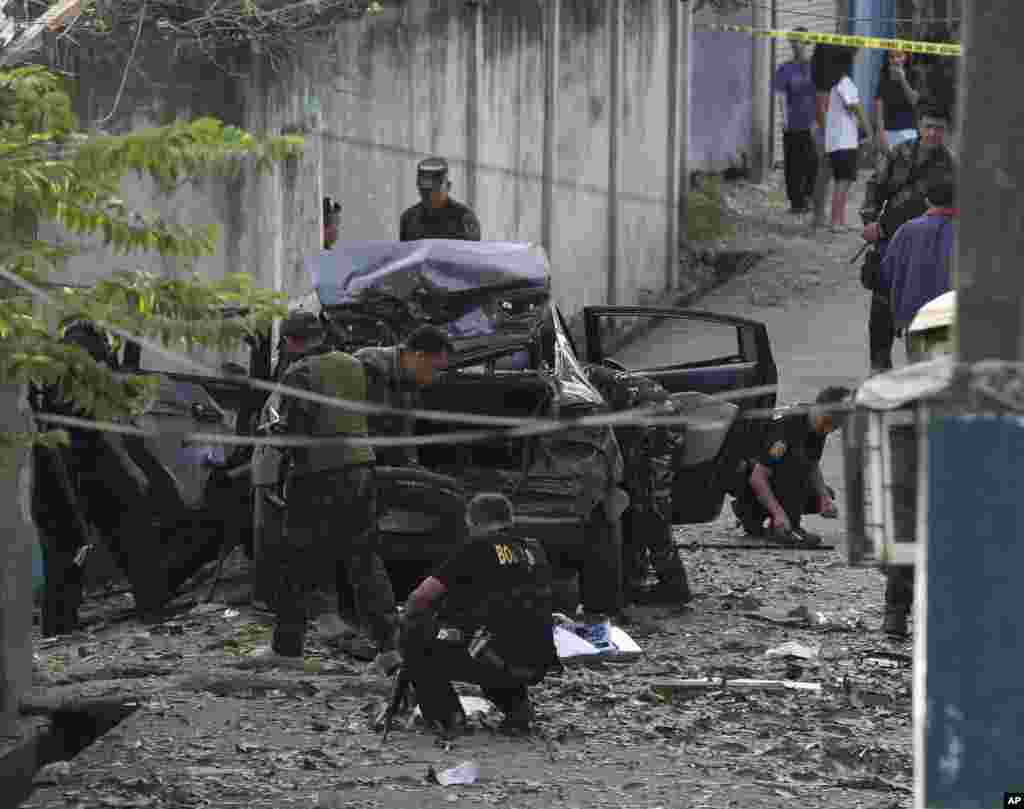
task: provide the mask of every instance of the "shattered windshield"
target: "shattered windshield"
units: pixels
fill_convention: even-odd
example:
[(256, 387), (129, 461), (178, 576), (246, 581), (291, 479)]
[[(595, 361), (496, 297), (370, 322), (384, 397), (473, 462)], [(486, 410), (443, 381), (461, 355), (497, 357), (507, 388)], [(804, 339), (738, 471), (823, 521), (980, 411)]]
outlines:
[(550, 306), (548, 316), (553, 336), (553, 357), (552, 367), (555, 378), (561, 383), (563, 391), (572, 404), (603, 404), (603, 399), (597, 390), (590, 383), (574, 352), (568, 336), (563, 329), (555, 307)]

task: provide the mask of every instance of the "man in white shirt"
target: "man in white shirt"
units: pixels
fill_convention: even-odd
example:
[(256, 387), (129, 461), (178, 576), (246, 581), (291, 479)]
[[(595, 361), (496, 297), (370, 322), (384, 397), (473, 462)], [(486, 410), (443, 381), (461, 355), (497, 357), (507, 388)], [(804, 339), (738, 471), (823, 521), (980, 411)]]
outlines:
[(828, 108), (826, 115), (825, 148), (832, 170), (834, 185), (832, 202), (831, 229), (834, 233), (846, 230), (846, 210), (850, 186), (857, 179), (859, 135), (858, 126), (870, 135), (870, 126), (864, 113), (857, 88), (851, 78), (855, 49), (845, 49), (834, 56), (837, 74), (842, 77), (831, 87)]

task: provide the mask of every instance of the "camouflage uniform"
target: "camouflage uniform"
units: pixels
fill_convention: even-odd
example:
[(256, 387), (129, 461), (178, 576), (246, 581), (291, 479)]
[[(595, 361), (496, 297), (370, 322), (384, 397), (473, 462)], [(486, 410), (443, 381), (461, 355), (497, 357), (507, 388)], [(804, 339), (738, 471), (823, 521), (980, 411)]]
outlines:
[[(864, 204), (860, 212), (864, 225), (877, 221), (883, 230), (881, 238), (864, 260), (880, 268), (889, 241), (902, 224), (925, 213), (927, 206), (925, 195), (929, 176), (936, 170), (952, 170), (954, 163), (952, 154), (945, 146), (929, 149), (917, 140), (899, 145), (889, 152), (881, 155), (874, 173), (867, 183)], [(873, 289), (869, 330), (872, 368), (887, 370), (892, 368), (891, 350), (896, 335), (887, 295), (881, 290)]]
[(400, 241), (409, 241), (432, 238), (477, 241), (481, 241), (481, 229), (476, 214), (467, 206), (450, 198), (445, 206), (435, 209), (421, 202), (409, 208), (402, 214), (400, 222)]
[[(680, 427), (615, 427), (615, 433), (622, 450), (625, 470), (624, 485), (630, 498), (630, 504), (623, 516), (623, 546), (624, 578), (633, 592), (641, 587), (647, 571), (647, 555), (658, 577), (660, 587), (687, 602), (690, 596), (684, 564), (672, 538), (673, 510), (673, 482), (682, 456), (684, 435)], [(597, 366), (586, 369), (589, 379), (615, 411), (654, 406), (668, 415), (674, 411), (670, 395), (659, 383), (644, 377)]]
[[(326, 445), (293, 449), (288, 483), (287, 540), (281, 545), (278, 587), (274, 605), (277, 619), (274, 636), (274, 651), (294, 657), (302, 653), (307, 616), (304, 601), (325, 565), (343, 563), (354, 593), (357, 606), (381, 652), (394, 648), (396, 621), (394, 592), (377, 548), (376, 501), (373, 471), (374, 453), (373, 448)], [(366, 375), (360, 363), (348, 354), (336, 351), (306, 357), (289, 366), (282, 384), (354, 401), (366, 401)], [(295, 436), (367, 436), (367, 416), (287, 396), (282, 399), (281, 418), (286, 431)]]
[[(399, 347), (368, 347), (356, 351), (354, 356), (363, 365), (367, 379), (367, 398), (369, 402), (383, 406), (407, 410), (420, 408), (421, 398), (415, 384), (405, 376), (399, 364)], [(407, 415), (376, 414), (369, 417), (370, 434), (385, 436), (413, 436), (415, 431), (415, 420)], [(387, 466), (418, 465), (418, 454), (415, 447), (399, 447), (395, 448), (380, 448), (376, 450), (377, 464)]]

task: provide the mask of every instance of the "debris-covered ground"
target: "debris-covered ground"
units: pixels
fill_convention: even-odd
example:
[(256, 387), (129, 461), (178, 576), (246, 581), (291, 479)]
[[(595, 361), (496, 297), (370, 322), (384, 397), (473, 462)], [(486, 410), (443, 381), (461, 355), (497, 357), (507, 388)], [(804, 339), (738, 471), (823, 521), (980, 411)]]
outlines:
[[(234, 556), (212, 603), (204, 603), (212, 571), (207, 571), (160, 621), (144, 624), (132, 617), (127, 593), (99, 594), (88, 602), (84, 633), (38, 643), (38, 684), (91, 695), (135, 689), (140, 708), (71, 762), (47, 766), (27, 807), (410, 807), (493, 805), (518, 809), (537, 807), (802, 807), (809, 809), (911, 806), (910, 644), (890, 642), (880, 635), (883, 583), (877, 570), (848, 568), (842, 560), (842, 522), (809, 521), (834, 548), (812, 552), (729, 548), (743, 540), (727, 508), (718, 522), (677, 530), (697, 598), (688, 607), (633, 607), (624, 626), (646, 653), (634, 662), (570, 667), (535, 689), (540, 731), (532, 738), (505, 737), (492, 729), (489, 715), (445, 749), (421, 729), (400, 724), (385, 746), (371, 726), (387, 695), (389, 681), (372, 676), (339, 622), (321, 620), (307, 659), (293, 667), (270, 666), (256, 654), (269, 640), (270, 616), (250, 604), (244, 560)], [(776, 185), (729, 187), (730, 206), (743, 218), (733, 246), (769, 253), (751, 272), (712, 292), (699, 308), (765, 320), (780, 369), (782, 401), (808, 398), (825, 384), (850, 383), (865, 374), (866, 299), (849, 259), (861, 244), (855, 234), (810, 236), (801, 222), (787, 213)], [(838, 439), (832, 439), (824, 463), (826, 477), (843, 499)], [(426, 780), (465, 762), (475, 784), (443, 786)], [(655, 332), (631, 352), (671, 352)], [(691, 682), (704, 678), (755, 681), (734, 685)]]

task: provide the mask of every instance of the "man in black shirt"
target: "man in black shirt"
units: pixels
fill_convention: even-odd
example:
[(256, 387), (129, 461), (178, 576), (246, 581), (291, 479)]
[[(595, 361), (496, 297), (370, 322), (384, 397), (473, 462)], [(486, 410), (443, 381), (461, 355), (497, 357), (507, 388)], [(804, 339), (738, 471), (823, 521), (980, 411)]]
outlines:
[(848, 388), (830, 387), (821, 392), (810, 409), (798, 406), (795, 413), (780, 412), (767, 425), (761, 441), (758, 457), (746, 462), (746, 482), (733, 504), (734, 512), (749, 535), (763, 535), (765, 520), (771, 520), (768, 536), (784, 544), (801, 547), (815, 547), (821, 543), (821, 538), (800, 528), (802, 514), (818, 514), (830, 518), (837, 517), (833, 490), (825, 484), (820, 468), (820, 462), (828, 435), (842, 426), (842, 416), (829, 408), (847, 399), (851, 392)]
[[(511, 534), (515, 516), (511, 502), (501, 494), (479, 494), (468, 504), (466, 518), (470, 538), (409, 596), (403, 618), (402, 646), (406, 672), (413, 683), (424, 719), (440, 725), (448, 734), (464, 716), (451, 680), (475, 683), (505, 713), (505, 728), (527, 731), (534, 716), (526, 687), (540, 682), (549, 670), (560, 666), (553, 640), (551, 568), (540, 542)], [(445, 601), (438, 612), (433, 612), (443, 596)]]
[(400, 221), (400, 241), (411, 241), (425, 239), (447, 239), (481, 241), (481, 229), (476, 214), (467, 206), (450, 197), (451, 183), (449, 179), (447, 161), (441, 158), (430, 158), (420, 162), (417, 168), (417, 184), (422, 201), (403, 212)]

